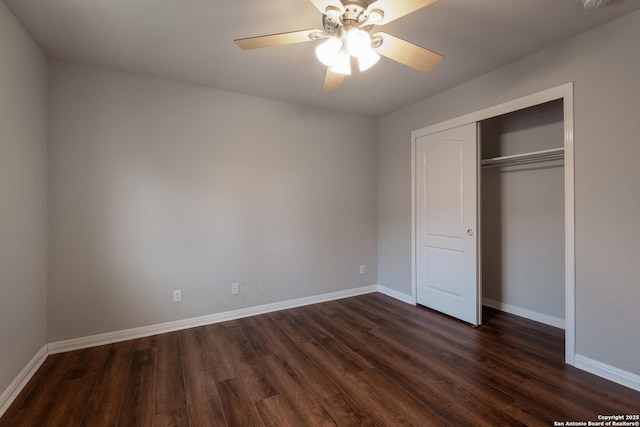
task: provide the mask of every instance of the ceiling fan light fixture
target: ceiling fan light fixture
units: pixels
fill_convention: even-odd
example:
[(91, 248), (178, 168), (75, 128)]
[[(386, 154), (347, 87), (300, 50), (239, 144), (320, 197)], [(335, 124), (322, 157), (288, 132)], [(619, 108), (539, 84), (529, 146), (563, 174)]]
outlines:
[(359, 56), (358, 55), (359, 70), (362, 72), (366, 71), (378, 62), (381, 56), (375, 52), (370, 48), (364, 52)]
[(329, 66), (333, 66), (341, 50), (343, 45), (342, 40), (336, 37), (330, 37), (325, 41), (316, 47), (316, 56), (324, 65)]
[[(288, 45), (312, 41), (316, 45), (315, 50), (318, 60), (327, 67), (323, 91), (335, 90), (341, 86), (345, 76), (351, 74), (352, 57), (357, 60), (360, 72), (364, 72), (376, 64), (382, 56), (422, 72), (428, 72), (443, 60), (442, 55), (384, 32), (377, 31), (372, 34), (374, 26), (387, 24), (436, 2), (438, 0), (310, 0), (322, 14), (322, 29), (309, 29), (244, 38), (233, 40), (241, 49), (248, 50), (273, 46)], [(612, 0), (573, 0), (593, 4), (602, 4)]]
[(365, 22), (366, 25), (373, 25), (378, 23), (382, 21), (384, 16), (384, 12), (378, 9), (374, 9), (370, 11), (368, 18)]
[(338, 21), (340, 20), (341, 12), (338, 8), (332, 6), (328, 6), (325, 12), (325, 15), (331, 19)]
[(331, 66), (330, 71), (334, 73), (342, 74), (347, 75), (351, 75), (351, 65), (350, 67), (351, 57), (349, 53), (348, 53), (346, 49), (341, 49), (335, 60), (334, 64)]
[(346, 43), (348, 51), (351, 56), (358, 57), (366, 51), (371, 49), (371, 38), (368, 32), (365, 31), (358, 28), (351, 28), (347, 33), (347, 39)]

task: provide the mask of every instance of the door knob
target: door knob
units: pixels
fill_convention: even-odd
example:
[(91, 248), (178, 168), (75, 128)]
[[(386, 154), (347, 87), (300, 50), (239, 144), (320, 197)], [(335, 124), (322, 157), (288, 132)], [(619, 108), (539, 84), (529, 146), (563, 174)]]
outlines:
[(474, 233), (472, 229), (468, 229), (467, 231), (467, 235), (469, 236), (473, 236)]

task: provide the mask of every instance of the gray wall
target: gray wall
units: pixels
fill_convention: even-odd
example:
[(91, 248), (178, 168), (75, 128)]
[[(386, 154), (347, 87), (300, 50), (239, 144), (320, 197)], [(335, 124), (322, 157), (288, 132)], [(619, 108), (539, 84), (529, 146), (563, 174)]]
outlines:
[[(377, 283), (376, 131), (375, 120), (180, 83), (54, 61), (50, 68), (51, 95), (50, 166), (51, 207), (49, 341), (56, 341), (360, 287)], [(173, 289), (182, 289), (183, 303), (172, 303)], [(240, 282), (240, 294), (231, 296), (231, 282)], [(365, 274), (359, 274), (359, 264), (367, 266)]]
[[(558, 160), (514, 166), (483, 168), (481, 175), (481, 193), (482, 289), (484, 298), (558, 319), (565, 319), (564, 190), (564, 173), (563, 162)], [(561, 147), (564, 143), (563, 102), (559, 100), (508, 114), (481, 122), (481, 145), (482, 159)]]
[(411, 131), (571, 81), (575, 83), (576, 302), (576, 353), (640, 375), (640, 340), (636, 339), (635, 325), (640, 324), (640, 285), (640, 251), (637, 237), (640, 233), (640, 176), (638, 165), (640, 154), (640, 83), (640, 59), (637, 42), (640, 38), (640, 12), (636, 12), (563, 43), (535, 54), (380, 119), (378, 127), (379, 284), (410, 295), (411, 289), (411, 252), (410, 135)]
[(46, 193), (46, 142), (47, 120), (46, 61), (43, 54), (7, 8), (4, 2), (0, 2), (0, 394), (5, 390), (18, 374), (46, 343), (47, 212)]

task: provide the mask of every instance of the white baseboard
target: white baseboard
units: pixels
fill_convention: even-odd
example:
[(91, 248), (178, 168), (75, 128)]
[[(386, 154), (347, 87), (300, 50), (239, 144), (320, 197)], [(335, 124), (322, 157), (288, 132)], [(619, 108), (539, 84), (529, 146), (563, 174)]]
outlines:
[(329, 293), (241, 309), (153, 325), (100, 334), (96, 335), (48, 343), (48, 354), (54, 354), (134, 339), (201, 326), (263, 314), (281, 310), (361, 295), (378, 291), (378, 285), (373, 285)]
[(483, 298), (483, 305), (512, 314), (545, 324), (559, 328), (564, 329), (566, 323), (564, 319), (559, 318), (530, 310), (486, 298)]
[(22, 370), (9, 386), (0, 396), (0, 418), (3, 415), (36, 372), (48, 356), (47, 345), (44, 345)]
[(378, 285), (377, 287), (377, 291), (383, 294), (393, 298), (411, 305), (415, 305), (413, 301), (413, 296), (405, 294), (395, 290), (388, 288), (384, 286)]
[(575, 359), (575, 367), (617, 383), (638, 391), (640, 391), (640, 375), (635, 374), (581, 355), (576, 354)]

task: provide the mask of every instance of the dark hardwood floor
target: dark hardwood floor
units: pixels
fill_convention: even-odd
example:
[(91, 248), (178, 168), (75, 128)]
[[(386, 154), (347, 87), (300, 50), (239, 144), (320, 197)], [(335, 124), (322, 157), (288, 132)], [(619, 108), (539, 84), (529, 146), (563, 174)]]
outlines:
[(156, 336), (50, 356), (2, 418), (0, 426), (318, 426), (331, 425), (428, 426), (445, 425), (468, 426), (550, 426), (555, 421), (596, 421), (598, 415), (640, 413), (640, 393), (563, 364), (564, 331), (486, 308), (484, 325), (477, 329), (433, 311), (408, 305), (377, 293)]

